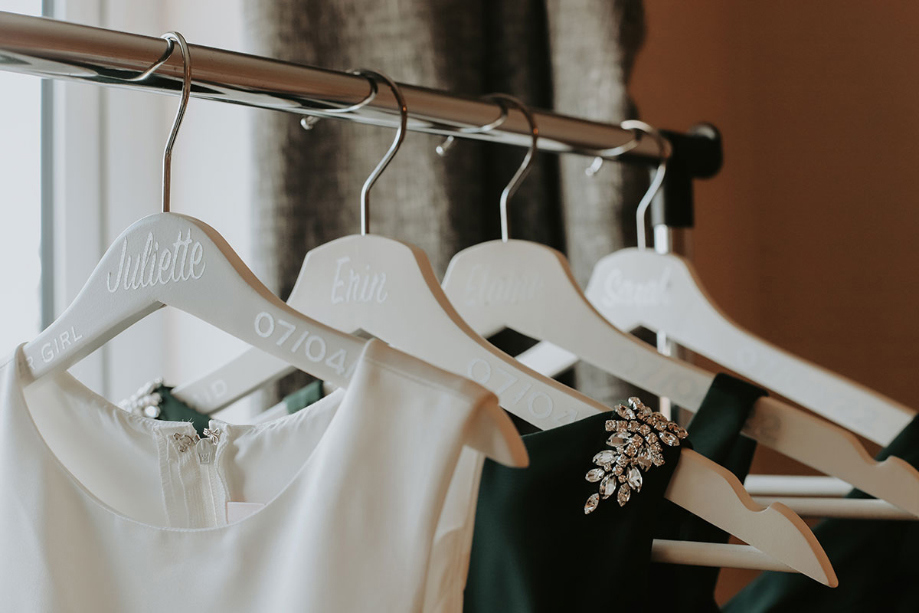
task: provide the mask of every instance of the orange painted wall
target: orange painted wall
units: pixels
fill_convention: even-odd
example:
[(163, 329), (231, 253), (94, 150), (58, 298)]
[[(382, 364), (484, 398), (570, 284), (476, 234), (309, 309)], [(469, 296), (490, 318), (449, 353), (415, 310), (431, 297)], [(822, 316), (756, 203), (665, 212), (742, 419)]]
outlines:
[[(718, 178), (697, 184), (696, 228), (693, 233), (694, 260), (708, 290), (725, 311), (750, 330), (795, 353), (851, 377), (902, 402), (918, 406), (915, 372), (919, 366), (919, 272), (919, 17), (919, 3), (812, 1), (750, 2), (645, 0), (648, 35), (630, 86), (644, 119), (657, 126), (682, 130), (703, 119), (715, 123), (724, 134), (725, 166)], [(755, 471), (772, 472), (794, 467), (771, 454), (759, 454)], [(722, 582), (720, 598), (736, 590), (750, 574), (727, 572)]]

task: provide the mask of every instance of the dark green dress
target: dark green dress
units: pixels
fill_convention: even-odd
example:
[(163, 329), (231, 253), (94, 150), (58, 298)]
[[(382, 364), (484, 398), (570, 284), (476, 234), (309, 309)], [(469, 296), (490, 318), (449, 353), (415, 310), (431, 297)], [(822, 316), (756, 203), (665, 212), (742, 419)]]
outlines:
[[(726, 534), (662, 498), (679, 457), (679, 448), (664, 448), (666, 464), (647, 471), (643, 488), (622, 507), (610, 500), (603, 500), (595, 512), (584, 516), (580, 503), (595, 489), (582, 478), (592, 454), (608, 438), (603, 426), (607, 413), (548, 431), (523, 436), (531, 460), (528, 469), (510, 469), (486, 460), (480, 488), (468, 581), (464, 596), (466, 613), (543, 613), (602, 611), (717, 611), (713, 596), (718, 569), (650, 564), (651, 541), (655, 538), (675, 538), (719, 542), (727, 541)], [(727, 375), (717, 375), (690, 427), (691, 447), (731, 469), (742, 480), (749, 469), (755, 443), (739, 434), (754, 402), (766, 392)]]
[(663, 464), (645, 471), (640, 492), (633, 492), (625, 506), (620, 506), (614, 496), (600, 502), (595, 511), (585, 515), (585, 501), (598, 491), (597, 483), (585, 480), (585, 473), (595, 468), (594, 454), (605, 447), (611, 433), (605, 428), (606, 421), (619, 418), (613, 413), (603, 413), (555, 429), (523, 436), (531, 463), (527, 469), (511, 469), (487, 460), (484, 466), (477, 505), (470, 567), (464, 597), (464, 611), (475, 613), (547, 613), (601, 611), (643, 611), (659, 593), (648, 583), (651, 546), (656, 527), (654, 518), (660, 514), (664, 501), (663, 496), (679, 458), (680, 447), (663, 446)]
[[(687, 428), (695, 451), (729, 469), (742, 483), (748, 474), (756, 445), (755, 441), (744, 436), (740, 432), (758, 398), (767, 394), (765, 390), (728, 375), (718, 374), (695, 415)], [(651, 570), (653, 576), (672, 590), (669, 606), (662, 604), (653, 610), (666, 611), (716, 612), (720, 611), (713, 597), (720, 568), (653, 564)], [(692, 514), (668, 502), (655, 538), (701, 542), (726, 543), (730, 535)]]
[[(829, 557), (839, 579), (839, 587), (831, 589), (797, 574), (765, 572), (727, 603), (724, 610), (731, 613), (884, 611), (898, 613), (919, 612), (919, 524), (914, 521), (900, 521), (829, 519), (820, 523), (813, 531)], [(917, 417), (875, 458), (879, 461), (896, 455), (919, 469), (919, 417)], [(852, 490), (848, 498), (872, 498), (860, 490)]]

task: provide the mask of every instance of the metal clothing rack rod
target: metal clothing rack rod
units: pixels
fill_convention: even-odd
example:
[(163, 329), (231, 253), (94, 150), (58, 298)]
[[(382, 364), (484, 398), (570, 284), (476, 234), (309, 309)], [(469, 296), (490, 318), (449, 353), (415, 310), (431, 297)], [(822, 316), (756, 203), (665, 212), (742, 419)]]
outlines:
[[(169, 44), (160, 38), (109, 30), (38, 17), (0, 12), (0, 69), (56, 79), (64, 79), (178, 95), (182, 84), (182, 60), (176, 52), (150, 77), (141, 82), (129, 81), (159, 60)], [(341, 119), (381, 126), (396, 127), (400, 119), (396, 102), (388, 87), (380, 87), (372, 102), (353, 112), (335, 114), (322, 111), (350, 106), (367, 98), (371, 88), (365, 77), (192, 44), (192, 97), (300, 114)], [(526, 147), (531, 143), (527, 121), (519, 110), (509, 108), (506, 120), (493, 130), (477, 133), (462, 131), (492, 123), (501, 115), (501, 107), (495, 102), (409, 85), (401, 85), (409, 113), (409, 130), (503, 143)], [(582, 154), (654, 165), (659, 157), (653, 139), (646, 138), (621, 157), (613, 150), (632, 141), (634, 134), (613, 124), (590, 121), (541, 110), (533, 110), (540, 129), (539, 150)]]

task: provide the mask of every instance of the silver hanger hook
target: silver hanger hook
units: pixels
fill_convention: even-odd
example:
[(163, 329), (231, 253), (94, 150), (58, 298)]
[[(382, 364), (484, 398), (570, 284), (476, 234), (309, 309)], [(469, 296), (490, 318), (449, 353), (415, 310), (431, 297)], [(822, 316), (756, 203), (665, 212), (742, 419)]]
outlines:
[(508, 202), (517, 190), (530, 171), (537, 148), (539, 133), (538, 126), (534, 116), (528, 107), (518, 99), (506, 94), (492, 94), (487, 98), (511, 104), (523, 113), (529, 125), (532, 137), (531, 143), (521, 165), (502, 192), (500, 200), (500, 210), (502, 241), (507, 243), (509, 239), (508, 206)]
[(172, 152), (180, 126), (184, 117), (189, 102), (191, 87), (191, 61), (189, 47), (184, 37), (179, 32), (170, 32), (161, 36), (167, 43), (167, 48), (159, 60), (141, 74), (126, 80), (131, 81), (143, 81), (157, 71), (171, 56), (177, 42), (183, 59), (183, 84), (180, 96), (180, 103), (175, 116), (169, 137), (165, 146), (163, 157), (162, 190), (162, 213), (170, 212), (171, 176), (171, 170)]
[(374, 169), (363, 184), (361, 192), (361, 235), (369, 234), (369, 192), (375, 183), (397, 153), (404, 139), (407, 127), (408, 117), (408, 112), (406, 103), (400, 87), (386, 75), (372, 70), (361, 69), (354, 72), (366, 77), (372, 82), (377, 79), (386, 83), (390, 88), (399, 106), (400, 114), (400, 122), (394, 139), (387, 153)]
[(592, 177), (598, 173), (607, 157), (617, 158), (634, 149), (638, 146), (641, 140), (641, 132), (636, 129), (632, 129), (633, 136), (631, 140), (621, 145), (595, 152), (599, 154), (585, 170), (586, 175)]
[(645, 214), (654, 197), (661, 188), (666, 172), (670, 146), (659, 130), (640, 120), (627, 120), (622, 122), (621, 127), (625, 129), (636, 130), (647, 134), (653, 138), (657, 145), (660, 158), (656, 172), (648, 189), (643, 196), (636, 211), (636, 224), (638, 248), (642, 250), (646, 249), (645, 226)]
[[(527, 106), (518, 99), (509, 95), (500, 93), (492, 94), (483, 97), (497, 103), (501, 110), (499, 117), (490, 123), (481, 126), (457, 129), (457, 133), (470, 134), (479, 134), (491, 131), (505, 123), (508, 116), (508, 103), (516, 107), (524, 114), (530, 126), (533, 138), (529, 149), (520, 167), (502, 192), (500, 203), (500, 209), (502, 240), (506, 243), (509, 239), (508, 200), (517, 190), (529, 172), (537, 146), (538, 136), (538, 127), (534, 117)], [(437, 146), (436, 151), (438, 155), (445, 156), (455, 141), (455, 137), (451, 134), (442, 144)]]
[(169, 32), (161, 37), (167, 40), (173, 41), (178, 44), (183, 60), (183, 84), (181, 92), (180, 103), (175, 116), (169, 138), (164, 149), (163, 164), (163, 193), (162, 198), (163, 212), (170, 212), (171, 188), (171, 173), (172, 151), (189, 102), (192, 80), (190, 51), (187, 43), (183, 35), (177, 32)]
[[(377, 95), (378, 91), (376, 80), (371, 78), (366, 78), (368, 76), (361, 71), (351, 70), (347, 72), (365, 77), (371, 88), (369, 94), (363, 99), (357, 103), (348, 107), (329, 109), (323, 109), (323, 113), (332, 114), (347, 114), (358, 110), (366, 106), (372, 102)], [(321, 116), (308, 115), (300, 119), (301, 128), (308, 131), (312, 130), (316, 123), (320, 122)]]
[(146, 70), (140, 74), (134, 77), (123, 79), (128, 82), (138, 82), (143, 81), (149, 77), (168, 61), (174, 49), (174, 41), (166, 37), (169, 35), (164, 35), (160, 37), (166, 39), (167, 47), (159, 59)]
[[(500, 116), (495, 120), (482, 126), (463, 128), (459, 128), (455, 131), (462, 134), (479, 134), (488, 132), (500, 126), (506, 121), (508, 114), (508, 108), (502, 99), (494, 99), (499, 106), (500, 110)], [(439, 156), (444, 157), (455, 142), (455, 136), (451, 135), (446, 138), (444, 142), (436, 147), (435, 151)]]

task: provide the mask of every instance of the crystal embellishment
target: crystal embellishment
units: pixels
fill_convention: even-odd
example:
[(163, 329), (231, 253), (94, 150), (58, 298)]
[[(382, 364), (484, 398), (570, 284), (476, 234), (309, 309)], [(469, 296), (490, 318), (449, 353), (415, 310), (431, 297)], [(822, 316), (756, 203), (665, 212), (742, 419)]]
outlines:
[(615, 410), (621, 418), (630, 420), (636, 418), (635, 413), (628, 407), (624, 405), (620, 404), (615, 407)]
[(678, 437), (670, 432), (664, 431), (660, 431), (659, 437), (663, 442), (670, 446), (675, 446), (679, 445), (679, 441)]
[(628, 406), (619, 404), (614, 409), (614, 419), (606, 420), (604, 430), (611, 433), (606, 442), (609, 449), (604, 449), (593, 455), (593, 463), (596, 467), (589, 470), (586, 475), (586, 481), (599, 484), (598, 493), (591, 494), (584, 507), (584, 513), (589, 514), (598, 508), (601, 499), (606, 499), (616, 494), (616, 500), (620, 506), (624, 506), (634, 494), (640, 492), (644, 481), (643, 472), (647, 472), (653, 467), (665, 464), (661, 443), (676, 448), (687, 435), (687, 431), (674, 422), (667, 420), (660, 412), (654, 412), (637, 398), (629, 398)]
[(616, 452), (609, 450), (603, 450), (595, 455), (593, 459), (594, 464), (601, 466), (607, 466), (613, 463), (616, 459)]
[(587, 481), (592, 482), (597, 482), (601, 480), (606, 474), (603, 468), (594, 468), (587, 473), (586, 477)]
[(617, 448), (617, 452), (622, 447), (628, 444), (629, 438), (624, 434), (626, 433), (618, 432), (610, 436), (608, 440), (607, 439), (607, 444), (612, 447)]
[(588, 499), (584, 507), (584, 513), (588, 514), (594, 511), (597, 507), (599, 503), (599, 494), (592, 494)]
[(144, 385), (128, 398), (123, 400), (118, 403), (119, 408), (138, 415), (153, 419), (157, 419), (161, 415), (163, 399), (162, 395), (156, 391), (159, 387), (163, 385), (163, 379), (158, 378)]
[(620, 506), (624, 506), (629, 500), (631, 495), (631, 491), (630, 487), (628, 483), (623, 483), (619, 490), (617, 496), (617, 500)]
[(602, 481), (600, 485), (600, 491), (601, 497), (605, 499), (610, 497), (615, 491), (617, 483), (616, 475), (609, 474)]

